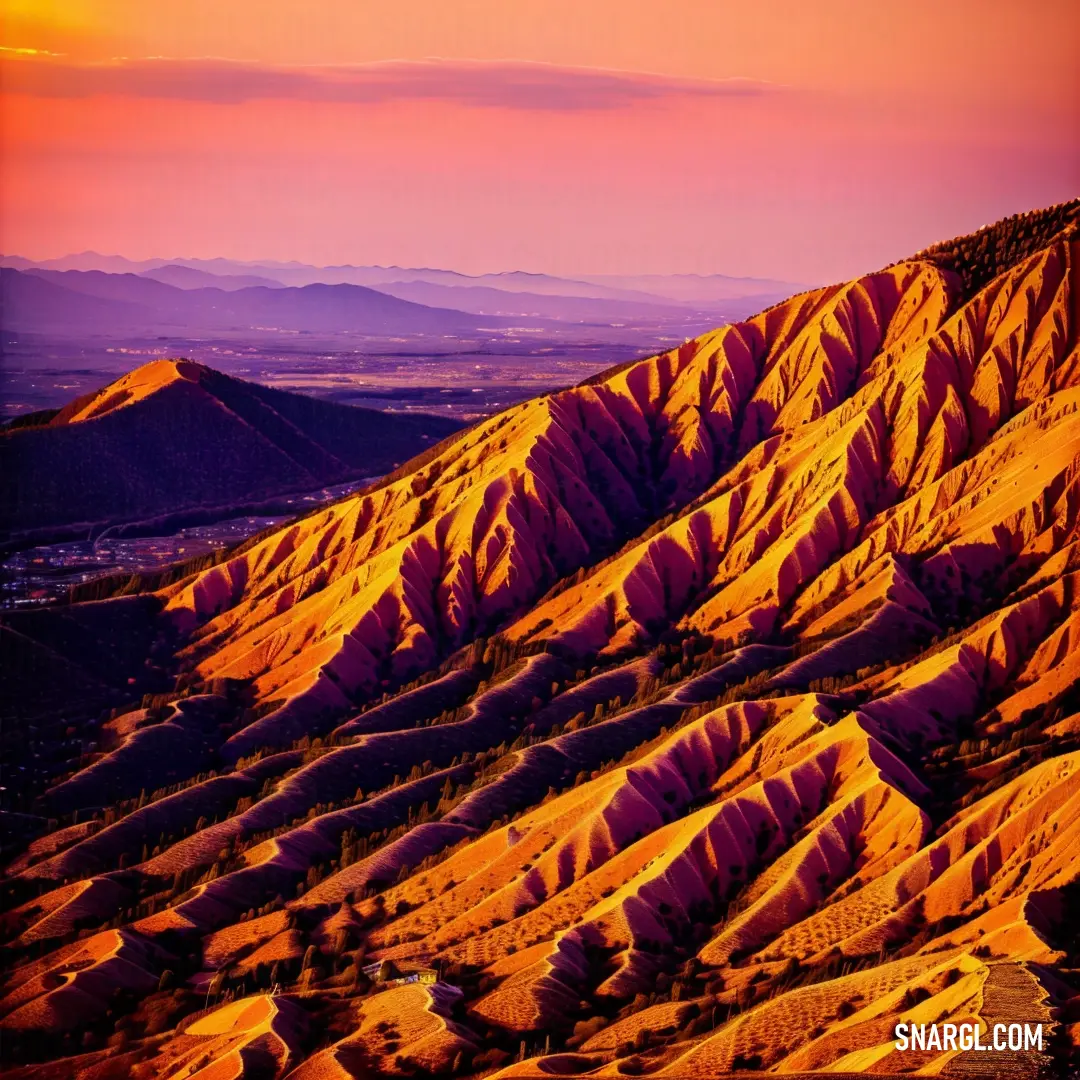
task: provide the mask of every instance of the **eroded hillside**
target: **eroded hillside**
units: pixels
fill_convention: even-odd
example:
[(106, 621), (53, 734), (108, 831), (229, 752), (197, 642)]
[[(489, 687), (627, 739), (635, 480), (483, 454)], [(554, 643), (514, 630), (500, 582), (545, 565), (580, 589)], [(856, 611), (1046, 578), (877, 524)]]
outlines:
[(490, 419), (376, 487), (256, 540), (217, 566), (159, 589), (154, 627), (175, 649), (176, 691), (69, 724), (32, 808), (51, 822), (9, 865), (0, 1031), (31, 1074), (170, 1076), (564, 1075), (710, 1077), (729, 1071), (962, 1072), (957, 1052), (899, 1053), (892, 1042), (895, 1023), (1009, 1017), (1053, 1026), (1046, 1053), (1010, 1061), (1018, 1076), (1063, 1065), (1080, 1037), (1076, 906), (1080, 897), (1080, 252), (1074, 204), (948, 251), (991, 251), (996, 272), (984, 283), (931, 253), (872, 275), (793, 298), (752, 319)]

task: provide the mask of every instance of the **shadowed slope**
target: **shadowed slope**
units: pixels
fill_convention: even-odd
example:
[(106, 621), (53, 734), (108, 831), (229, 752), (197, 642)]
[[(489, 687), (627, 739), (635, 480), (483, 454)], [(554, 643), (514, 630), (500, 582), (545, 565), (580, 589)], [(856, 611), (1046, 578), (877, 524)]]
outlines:
[(4, 479), (2, 528), (18, 540), (153, 519), (186, 511), (238, 508), (288, 492), (311, 490), (348, 479), (377, 476), (396, 467), (401, 461), (456, 430), (456, 423), (437, 417), (395, 416), (338, 405), (237, 380), (188, 360), (159, 360), (146, 364), (99, 391), (75, 400), (38, 426), (19, 425), (0, 434)]

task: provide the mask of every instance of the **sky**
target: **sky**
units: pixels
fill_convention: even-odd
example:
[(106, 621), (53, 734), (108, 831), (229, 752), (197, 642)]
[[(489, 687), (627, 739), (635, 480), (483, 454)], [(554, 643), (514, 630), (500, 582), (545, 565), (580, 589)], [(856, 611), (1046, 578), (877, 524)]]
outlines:
[(0, 250), (40, 259), (88, 249), (136, 258), (185, 257), (447, 267), (471, 273), (518, 269), (559, 274), (722, 273), (814, 284), (862, 273), (997, 218), (1080, 195), (1080, 5), (1074, 0), (739, 0), (116, 0), (0, 0)]

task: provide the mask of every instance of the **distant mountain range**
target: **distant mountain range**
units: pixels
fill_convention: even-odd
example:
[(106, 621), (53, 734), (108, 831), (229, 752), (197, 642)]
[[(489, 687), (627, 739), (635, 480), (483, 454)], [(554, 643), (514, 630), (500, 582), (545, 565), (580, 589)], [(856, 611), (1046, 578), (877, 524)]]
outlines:
[[(738, 318), (801, 290), (803, 285), (776, 280), (718, 275), (601, 275), (574, 279), (520, 271), (471, 275), (443, 269), (344, 265), (319, 267), (296, 262), (242, 262), (225, 259), (150, 259), (141, 261), (89, 252), (36, 262), (16, 256), (0, 256), (0, 265), (20, 271), (87, 272), (141, 276), (185, 290), (213, 288), (232, 292), (255, 286), (277, 289), (285, 287), (300, 288), (315, 284), (360, 286), (426, 305), (474, 313), (537, 314), (554, 320), (615, 322), (644, 315), (677, 317), (682, 308)], [(582, 305), (571, 301), (588, 299), (594, 303)], [(492, 293), (505, 297), (497, 304)]]
[(308, 491), (350, 479), (383, 475), (461, 427), (449, 419), (422, 415), (394, 415), (325, 401), (241, 381), (189, 360), (159, 360), (145, 365), (96, 392), (77, 399), (60, 410), (23, 416), (0, 432), (0, 535), (7, 541), (84, 534), (108, 526), (221, 507), (225, 517), (235, 508), (291, 492)]
[(214, 274), (191, 267), (175, 264), (168, 264), (163, 266), (141, 271), (139, 276), (152, 279), (182, 289), (217, 288), (226, 291), (234, 291), (248, 287), (259, 286), (277, 289), (285, 287), (281, 282), (273, 278), (251, 274), (225, 275)]
[(506, 290), (486, 285), (449, 285), (417, 280), (382, 283), (376, 287), (380, 292), (413, 302), (439, 308), (453, 308), (462, 311), (500, 318), (534, 318), (562, 322), (577, 322), (597, 324), (633, 324), (642, 320), (675, 320), (691, 318), (696, 314), (727, 318), (746, 312), (746, 298), (717, 301), (711, 304), (708, 311), (696, 312), (693, 308), (651, 296), (640, 299), (608, 298)]
[(0, 267), (0, 292), (5, 330), (75, 337), (90, 333), (118, 336), (125, 334), (205, 331), (354, 333), (376, 335), (475, 333), (481, 320), (465, 312), (427, 307), (359, 286), (314, 284), (296, 288), (250, 286), (230, 291), (214, 288), (179, 288), (145, 276), (89, 271), (18, 270)]

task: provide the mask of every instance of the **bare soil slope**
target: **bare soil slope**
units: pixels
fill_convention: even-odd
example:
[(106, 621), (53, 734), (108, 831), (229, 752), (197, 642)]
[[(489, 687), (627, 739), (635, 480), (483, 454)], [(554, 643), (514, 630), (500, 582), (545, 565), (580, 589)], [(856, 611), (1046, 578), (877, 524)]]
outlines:
[(121, 1059), (133, 1074), (312, 1077), (546, 1075), (710, 1077), (741, 1071), (968, 1075), (976, 1064), (953, 1051), (897, 1052), (896, 1023), (1044, 1021), (1052, 1038), (1043, 1056), (1009, 1059), (1010, 1076), (1066, 1067), (1080, 1019), (1078, 908), (1080, 889), (1080, 250), (1076, 203), (1008, 221), (853, 282), (796, 296), (753, 318), (485, 421), (374, 490), (325, 508), (155, 592), (176, 688), (100, 718), (65, 712), (65, 742), (30, 747), (53, 765), (23, 806), (50, 825), (9, 864), (0, 1022), (10, 1057), (44, 1079), (60, 1055), (78, 1072)]

